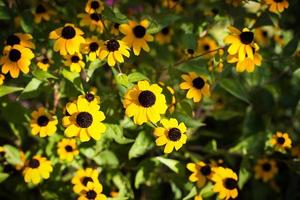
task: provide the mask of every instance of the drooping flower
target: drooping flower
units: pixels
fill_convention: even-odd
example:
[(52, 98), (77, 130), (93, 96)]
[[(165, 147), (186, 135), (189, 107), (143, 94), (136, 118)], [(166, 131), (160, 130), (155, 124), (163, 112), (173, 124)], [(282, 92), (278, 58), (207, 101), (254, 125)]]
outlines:
[(160, 115), (165, 113), (167, 109), (167, 106), (165, 97), (162, 93), (162, 88), (155, 84), (150, 85), (148, 81), (139, 81), (133, 88), (127, 91), (124, 98), (123, 104), (125, 108), (125, 114), (129, 117), (133, 117), (134, 123), (140, 125), (146, 122), (151, 122), (155, 123), (159, 121), (161, 117)]
[(113, 23), (113, 24), (111, 28), (111, 34), (116, 35), (114, 36), (118, 36), (120, 32), (120, 28), (119, 30), (120, 26), (120, 24), (118, 23)]
[(95, 13), (89, 14), (84, 13), (77, 15), (81, 18), (80, 25), (80, 26), (85, 27), (85, 26), (89, 27), (90, 31), (95, 31), (95, 30), (100, 33), (103, 33), (105, 24), (104, 26), (104, 21), (102, 19), (102, 15), (100, 14)]
[(33, 37), (32, 36), (31, 34), (15, 33), (13, 34), (8, 36), (6, 40), (5, 41), (5, 45), (13, 46), (16, 45), (20, 45), (27, 48), (33, 49), (35, 48), (35, 44), (31, 41)]
[(287, 0), (265, 0), (265, 2), (269, 7), (269, 11), (275, 13), (280, 13), (282, 12), (289, 7), (289, 4)]
[(51, 16), (56, 14), (53, 10), (49, 8), (49, 6), (43, 3), (39, 3), (35, 8), (34, 13), (33, 11), (34, 18), (34, 22), (38, 24), (39, 24), (43, 21), (41, 20), (50, 21)]
[(192, 173), (189, 178), (190, 181), (192, 182), (196, 182), (198, 187), (203, 187), (206, 183), (209, 179), (210, 180), (213, 174), (212, 166), (201, 161), (200, 161), (196, 163), (188, 163), (187, 165), (187, 169), (192, 172)]
[(174, 34), (173, 30), (169, 27), (166, 27), (162, 28), (160, 32), (155, 35), (155, 39), (160, 45), (161, 43), (161, 45), (170, 43), (172, 39), (172, 35)]
[(265, 182), (269, 181), (270, 180), (278, 173), (278, 169), (276, 163), (276, 161), (272, 159), (264, 158), (262, 158), (258, 160), (254, 168), (255, 174), (255, 178), (257, 179), (261, 179)]
[(88, 2), (86, 4), (85, 8), (85, 12), (89, 14), (96, 13), (101, 13), (104, 9), (104, 3), (100, 0), (88, 0)]
[(255, 29), (255, 41), (260, 45), (265, 47), (269, 45), (270, 41), (270, 34), (268, 30), (264, 28), (260, 27), (260, 28)]

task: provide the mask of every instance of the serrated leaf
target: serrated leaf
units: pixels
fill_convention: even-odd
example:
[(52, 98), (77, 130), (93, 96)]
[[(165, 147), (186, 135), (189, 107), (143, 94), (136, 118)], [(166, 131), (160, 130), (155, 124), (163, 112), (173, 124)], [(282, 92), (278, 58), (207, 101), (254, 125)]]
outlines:
[(9, 145), (4, 145), (3, 148), (4, 146), (5, 153), (5, 157), (8, 163), (15, 166), (16, 165), (21, 164), (22, 162), (20, 157), (20, 153), (18, 149), (16, 147)]
[(247, 103), (249, 103), (249, 100), (246, 92), (245, 91), (245, 90), (240, 82), (234, 79), (224, 79), (220, 81), (220, 86), (228, 92), (237, 98)]
[(129, 159), (135, 158), (140, 156), (144, 154), (155, 146), (154, 145), (153, 139), (151, 135), (146, 133), (147, 132), (141, 131), (143, 132), (140, 132), (131, 148), (130, 147), (129, 154)]
[(23, 90), (25, 88), (10, 86), (0, 86), (0, 97), (4, 96), (8, 94)]
[(111, 124), (106, 124), (107, 129), (106, 130), (105, 136), (112, 139), (116, 142), (120, 144), (126, 144), (131, 143), (135, 140), (132, 139), (129, 139), (125, 137), (124, 137), (123, 133), (123, 129), (119, 126), (121, 125)]

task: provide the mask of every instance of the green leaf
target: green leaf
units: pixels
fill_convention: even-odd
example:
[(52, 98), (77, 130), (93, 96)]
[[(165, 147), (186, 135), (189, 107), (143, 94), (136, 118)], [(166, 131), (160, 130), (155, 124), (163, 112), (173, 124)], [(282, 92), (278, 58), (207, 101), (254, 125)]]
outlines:
[(177, 112), (175, 113), (174, 114), (175, 118), (180, 122), (184, 122), (184, 123), (187, 127), (194, 128), (198, 128), (206, 125), (199, 120), (194, 119), (189, 116), (185, 115), (187, 114), (184, 114)]
[(153, 169), (157, 167), (158, 162), (154, 162), (156, 161), (152, 159), (146, 159), (148, 160), (144, 160), (139, 166), (139, 168), (136, 174), (135, 178), (135, 182), (134, 184), (136, 189), (138, 189), (142, 183), (148, 186), (151, 186), (152, 180), (154, 178), (153, 174), (155, 174), (155, 171)]
[(21, 18), (20, 22), (21, 28), (22, 28), (24, 32), (28, 33), (32, 33), (33, 29), (32, 23), (33, 19), (32, 18), (32, 14), (28, 12), (26, 12)]
[(215, 194), (213, 190), (214, 185), (210, 182), (208, 182), (205, 186), (205, 187), (201, 189), (200, 193), (201, 197), (206, 198), (211, 196)]
[(186, 34), (183, 34), (181, 38), (181, 42), (182, 46), (186, 49), (191, 49), (195, 50), (197, 42), (196, 41), (195, 35), (190, 33)]
[(220, 81), (220, 86), (224, 89), (229, 93), (236, 97), (237, 98), (247, 103), (249, 103), (249, 100), (246, 92), (242, 85), (238, 80), (234, 79), (224, 79)]
[(144, 154), (148, 151), (154, 147), (153, 137), (149, 134), (145, 133), (147, 132), (141, 131), (143, 132), (140, 132), (131, 148), (130, 147), (129, 154), (129, 159), (135, 158), (140, 156)]
[(0, 86), (0, 97), (4, 96), (8, 94), (23, 90), (25, 88), (10, 86)]
[(9, 164), (14, 165), (14, 166), (22, 163), (20, 156), (20, 152), (19, 151), (16, 147), (9, 145), (4, 145), (5, 155), (6, 159)]
[(115, 76), (117, 83), (118, 84), (125, 86), (127, 88), (129, 84), (128, 78), (126, 74), (120, 73)]
[(197, 191), (196, 187), (193, 187), (189, 193), (187, 193), (189, 194), (182, 199), (184, 200), (188, 200), (193, 198), (197, 195)]
[(239, 189), (242, 189), (245, 184), (249, 179), (251, 175), (250, 171), (251, 167), (251, 165), (248, 158), (247, 157), (243, 157), (243, 158), (240, 168), (238, 177), (239, 177), (238, 181), (238, 185)]
[(138, 72), (134, 72), (128, 75), (128, 81), (132, 83), (137, 82), (143, 80), (149, 80), (146, 76)]
[(104, 12), (103, 10), (102, 14), (104, 18), (104, 19), (108, 19), (110, 21), (121, 24), (127, 23), (128, 21), (127, 17), (118, 11), (117, 10), (113, 10), (109, 7), (105, 7)]
[(99, 60), (100, 59), (97, 59), (92, 62), (90, 64), (87, 71), (87, 81), (89, 81), (93, 74), (96, 69), (102, 66), (104, 62)]
[(0, 20), (10, 20), (10, 16), (7, 8), (5, 7), (0, 7)]
[(44, 81), (51, 78), (53, 79), (57, 79), (57, 77), (53, 75), (46, 71), (44, 71), (40, 69), (37, 69), (33, 71), (32, 74), (38, 79), (42, 81)]
[(103, 166), (110, 168), (114, 168), (118, 167), (119, 163), (119, 161), (115, 154), (112, 151), (106, 150), (99, 153), (99, 154), (93, 157), (93, 159), (98, 165)]
[(253, 28), (255, 28), (268, 25), (273, 25), (273, 22), (271, 18), (269, 13), (265, 12), (261, 14), (257, 19), (254, 25), (253, 24)]
[(200, 75), (209, 75), (209, 73), (206, 66), (207, 65), (205, 60), (200, 58), (201, 59), (192, 60), (187, 62), (181, 63), (183, 64), (178, 65), (177, 69), (183, 72), (194, 72)]
[(38, 90), (42, 82), (42, 81), (38, 80), (40, 79), (33, 78), (26, 86), (22, 92), (20, 96), (20, 98), (24, 99), (27, 98), (31, 98), (35, 96), (38, 92)]
[(84, 91), (80, 76), (80, 74), (75, 72), (71, 72), (65, 69), (63, 69), (62, 72), (62, 74), (66, 79), (72, 83), (73, 83), (74, 86), (79, 92), (84, 93)]
[(162, 157), (156, 157), (157, 161), (158, 160), (163, 164), (173, 171), (178, 174), (183, 174), (184, 170), (184, 167), (183, 166), (178, 160), (170, 159)]
[(131, 187), (131, 184), (129, 180), (126, 176), (124, 176), (120, 173), (115, 173), (115, 175), (113, 177), (113, 181), (114, 185), (116, 185), (119, 190), (118, 198), (119, 197), (127, 197), (129, 199), (134, 199), (134, 195), (133, 191)]
[(299, 40), (298, 36), (295, 36), (295, 37), (291, 39), (283, 49), (283, 53), (282, 51), (283, 56), (292, 56), (297, 49), (299, 41)]
[(0, 172), (0, 183), (1, 183), (6, 180), (9, 176), (9, 174), (8, 173)]
[(119, 144), (126, 144), (131, 143), (135, 140), (132, 139), (129, 139), (125, 137), (124, 138), (123, 131), (123, 130), (120, 125), (112, 124), (106, 124), (107, 129), (106, 130), (105, 136), (112, 139)]

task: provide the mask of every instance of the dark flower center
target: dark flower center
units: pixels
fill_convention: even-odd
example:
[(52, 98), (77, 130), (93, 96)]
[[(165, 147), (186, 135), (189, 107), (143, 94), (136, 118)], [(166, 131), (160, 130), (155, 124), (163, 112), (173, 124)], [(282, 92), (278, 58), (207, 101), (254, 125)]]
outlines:
[(84, 177), (81, 181), (81, 183), (85, 186), (87, 186), (88, 182), (93, 182), (93, 179), (90, 177), (86, 177), (88, 176)]
[(274, 2), (279, 3), (283, 2), (283, 0), (274, 0)]
[(14, 35), (10, 35), (7, 39), (6, 41), (7, 45), (8, 45), (12, 46), (16, 44), (20, 44), (20, 38), (17, 36), (13, 34)]
[(115, 23), (114, 26), (115, 29), (119, 29), (120, 24), (119, 23)]
[(86, 194), (86, 198), (90, 200), (91, 199), (95, 199), (97, 197), (97, 193), (93, 190), (89, 190)]
[(47, 12), (46, 11), (45, 7), (43, 5), (39, 4), (36, 8), (36, 14), (39, 14)]
[(226, 178), (224, 181), (224, 185), (226, 189), (231, 190), (235, 189), (236, 187), (237, 189), (237, 181), (235, 179), (231, 178)]
[(265, 163), (262, 165), (262, 169), (265, 171), (270, 171), (271, 170), (271, 166), (270, 163)]
[(101, 21), (102, 16), (99, 14), (94, 13), (90, 15), (90, 18), (95, 21), (98, 22), (100, 19)]
[(192, 49), (187, 49), (188, 54), (192, 54), (190, 55), (194, 54), (194, 50)]
[(99, 2), (97, 1), (92, 1), (91, 4), (91, 8), (95, 10), (99, 8), (100, 6)]
[(202, 89), (203, 88), (205, 84), (204, 80), (200, 77), (195, 78), (192, 82), (193, 84), (193, 88), (194, 87), (198, 89)]
[(206, 44), (203, 46), (203, 47), (205, 51), (211, 50), (210, 49), (210, 45)]
[(118, 41), (113, 39), (114, 40), (109, 40), (106, 45), (108, 51), (113, 52), (118, 50), (120, 46), (120, 45)]
[(20, 51), (16, 49), (12, 49), (9, 53), (9, 59), (14, 62), (18, 61), (21, 57), (21, 52)]
[(283, 137), (278, 137), (277, 139), (277, 143), (281, 145), (283, 145), (285, 142), (285, 138)]
[(49, 63), (49, 59), (45, 57), (46, 58), (43, 58), (41, 62), (44, 64), (48, 64)]
[(85, 99), (89, 102), (93, 101), (95, 97), (92, 93), (88, 93), (85, 95)]
[(40, 164), (39, 160), (35, 159), (31, 159), (29, 162), (29, 167), (32, 168), (37, 168), (41, 165)]
[(89, 47), (90, 51), (95, 52), (97, 49), (98, 51), (99, 46), (97, 42), (91, 42), (89, 45)]
[(268, 36), (268, 32), (264, 30), (262, 32), (263, 37), (267, 38), (266, 37)]
[(71, 58), (72, 63), (78, 63), (80, 59), (79, 56), (75, 55), (74, 54)]
[(39, 117), (38, 116), (37, 123), (40, 127), (42, 127), (47, 126), (49, 122), (49, 120), (47, 116), (43, 115)]
[(62, 37), (66, 39), (71, 39), (75, 37), (76, 33), (75, 29), (71, 26), (65, 26), (62, 30)]
[(139, 38), (143, 38), (145, 36), (146, 32), (146, 31), (145, 27), (141, 26), (142, 25), (138, 25), (133, 28), (133, 32), (135, 36), (135, 37)]
[(178, 141), (181, 137), (181, 133), (179, 129), (177, 128), (171, 128), (168, 132), (168, 138), (172, 141)]
[(77, 125), (81, 127), (81, 128), (85, 128), (89, 127), (92, 123), (93, 122), (93, 118), (91, 114), (87, 112), (81, 112), (77, 115), (76, 120)]
[(220, 11), (216, 8), (213, 8), (212, 10), (213, 14), (217, 15), (219, 12)]
[(146, 107), (146, 108), (151, 106), (155, 104), (156, 98), (154, 94), (153, 93), (153, 92), (146, 90), (144, 91), (143, 91), (139, 94), (138, 99), (139, 103), (144, 107)]
[(248, 31), (246, 32), (242, 32), (240, 35), (240, 39), (242, 43), (246, 45), (250, 44), (253, 40), (254, 38), (254, 34), (252, 32)]
[(201, 172), (204, 176), (207, 176), (211, 174), (211, 167), (207, 165), (206, 165), (202, 167), (201, 168), (200, 170)]
[(73, 150), (72, 146), (68, 145), (66, 147), (65, 145), (65, 150), (68, 152), (72, 152)]
[(166, 27), (162, 29), (161, 32), (163, 35), (168, 35), (169, 33), (169, 29), (170, 28)]

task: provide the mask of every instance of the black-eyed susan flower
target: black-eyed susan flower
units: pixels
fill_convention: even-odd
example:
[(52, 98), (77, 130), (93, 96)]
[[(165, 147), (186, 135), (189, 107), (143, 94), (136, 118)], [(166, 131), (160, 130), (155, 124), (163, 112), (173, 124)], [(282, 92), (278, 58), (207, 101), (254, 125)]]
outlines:
[(0, 86), (3, 85), (5, 78), (6, 77), (2, 74), (0, 74)]
[(82, 45), (82, 52), (88, 56), (88, 60), (92, 61), (96, 60), (97, 57), (98, 59), (100, 52), (100, 48), (103, 42), (98, 39), (98, 38), (94, 36), (90, 38), (87, 38), (86, 41), (87, 42)]
[(56, 40), (54, 44), (54, 51), (58, 52), (59, 51), (61, 55), (74, 54), (77, 52), (80, 52), (80, 48), (81, 44), (85, 42), (85, 40), (82, 36), (84, 33), (80, 29), (75, 27), (73, 24), (67, 23), (62, 27), (50, 32), (49, 37), (50, 39), (55, 40)]
[(258, 48), (257, 46), (256, 51), (254, 47), (253, 50), (253, 59), (249, 58), (247, 53), (245, 59), (241, 60), (239, 60), (238, 56), (236, 56), (228, 55), (227, 59), (228, 63), (237, 63), (236, 66), (236, 71), (238, 72), (242, 72), (246, 71), (250, 73), (253, 72), (254, 72), (256, 66), (261, 66), (262, 61), (262, 57), (258, 52)]
[(34, 18), (34, 22), (38, 24), (42, 22), (42, 20), (49, 21), (52, 15), (55, 15), (55, 13), (51, 8), (50, 10), (49, 6), (43, 3), (38, 4), (35, 8), (34, 13), (33, 11)]
[(13, 46), (6, 46), (3, 51), (4, 56), (0, 58), (0, 65), (2, 65), (2, 73), (6, 74), (9, 72), (12, 78), (16, 78), (19, 76), (20, 70), (26, 75), (29, 71), (29, 67), (31, 63), (31, 59), (33, 59), (34, 55), (32, 51), (28, 48), (23, 47), (20, 45), (15, 45)]
[(74, 192), (79, 194), (82, 190), (87, 189), (87, 184), (90, 182), (98, 184), (99, 184), (101, 188), (101, 186), (98, 179), (99, 173), (96, 169), (88, 168), (84, 169), (79, 169), (76, 173), (74, 177), (73, 177), (71, 181), (74, 186), (73, 185), (73, 190)]
[(274, 41), (281, 46), (284, 46), (286, 43), (284, 35), (281, 33), (275, 33), (273, 37)]
[(44, 137), (53, 135), (56, 132), (57, 128), (58, 121), (56, 117), (51, 115), (50, 113), (46, 111), (44, 107), (40, 107), (37, 111), (33, 111), (31, 114), (32, 119), (31, 119), (30, 123), (31, 131), (33, 135), (39, 135), (40, 137)]
[(51, 58), (51, 57), (45, 54), (43, 54), (43, 55), (38, 58), (37, 58), (38, 60), (37, 64), (38, 68), (42, 69), (43, 71), (47, 71), (48, 69), (54, 62)]
[(192, 172), (192, 173), (189, 178), (190, 181), (192, 182), (196, 182), (198, 187), (203, 187), (206, 183), (209, 179), (210, 180), (213, 174), (213, 172), (212, 167), (208, 164), (205, 163), (201, 161), (200, 161), (196, 163), (188, 163), (187, 165), (187, 169)]
[(79, 73), (85, 66), (85, 64), (82, 59), (83, 59), (82, 54), (78, 53), (76, 53), (72, 55), (65, 55), (64, 58), (65, 58), (64, 65), (68, 67), (70, 67), (70, 71)]
[(109, 66), (113, 67), (117, 63), (123, 63), (124, 61), (123, 55), (124, 57), (125, 55), (128, 59), (130, 55), (129, 51), (129, 47), (123, 42), (119, 40), (117, 40), (111, 39), (113, 40), (108, 40), (101, 46), (100, 50), (100, 54), (99, 56), (100, 60), (104, 60), (107, 56), (107, 61)]
[(30, 183), (37, 184), (41, 182), (43, 178), (44, 179), (48, 179), (50, 177), (50, 173), (51, 173), (53, 169), (51, 165), (51, 161), (47, 160), (46, 158), (39, 155), (37, 155), (35, 156), (29, 160), (27, 162), (23, 171), (24, 178), (26, 183)]
[(260, 28), (255, 29), (255, 41), (260, 45), (265, 47), (269, 45), (270, 41), (270, 34), (268, 30), (264, 28), (260, 27)]
[(210, 86), (207, 81), (207, 80), (204, 76), (200, 76), (193, 72), (192, 72), (188, 74), (184, 74), (181, 76), (184, 80), (185, 81), (180, 84), (180, 88), (184, 90), (188, 90), (186, 97), (190, 99), (193, 99), (194, 102), (199, 102), (202, 98), (202, 96), (209, 97), (210, 95)]
[(87, 14), (97, 13), (101, 13), (104, 9), (104, 3), (100, 0), (88, 0), (88, 2), (86, 4), (85, 8), (85, 12), (89, 13)]
[(103, 33), (104, 29), (104, 21), (102, 19), (102, 15), (97, 13), (88, 14), (84, 13), (77, 15), (81, 18), (80, 25), (80, 26), (85, 27), (85, 26), (89, 27), (90, 31), (94, 31), (95, 30), (100, 33)]
[(80, 198), (79, 196), (78, 200), (106, 200), (107, 198), (104, 194), (100, 193), (102, 192), (102, 186), (100, 184), (96, 184), (92, 182), (88, 182), (87, 185), (87, 187), (80, 192)]
[(269, 181), (269, 180), (273, 179), (274, 176), (278, 173), (278, 169), (276, 163), (276, 161), (272, 159), (264, 158), (262, 158), (258, 160), (254, 168), (255, 174), (255, 178), (257, 179), (261, 179), (265, 182)]
[(176, 11), (177, 12), (179, 12), (183, 10), (182, 5), (181, 5), (179, 0), (162, 0), (162, 5), (167, 8), (170, 9), (172, 9)]
[(155, 39), (159, 44), (164, 45), (162, 44), (167, 44), (171, 42), (172, 36), (174, 34), (173, 30), (169, 27), (163, 27), (165, 28), (161, 29), (161, 31), (155, 35)]
[(269, 10), (270, 12), (279, 13), (283, 12), (283, 11), (289, 7), (289, 4), (287, 0), (265, 0), (265, 3), (269, 6)]
[(5, 41), (5, 45), (13, 46), (16, 45), (20, 45), (24, 47), (33, 49), (35, 48), (35, 44), (31, 41), (33, 37), (32, 36), (31, 34), (15, 33), (7, 37), (7, 39)]
[(277, 131), (276, 134), (273, 135), (270, 140), (271, 144), (275, 150), (284, 151), (288, 149), (291, 149), (292, 145), (292, 141), (289, 136), (288, 133), (285, 133)]
[(63, 160), (69, 161), (69, 162), (73, 160), (75, 156), (79, 154), (79, 152), (77, 148), (76, 140), (74, 139), (68, 139), (64, 138), (58, 143), (58, 147), (57, 152), (59, 156), (60, 159)]
[(197, 49), (193, 49), (189, 48), (190, 49), (184, 49), (184, 59), (189, 59), (195, 57), (197, 54)]
[(66, 108), (69, 115), (65, 116), (63, 119), (63, 125), (66, 127), (65, 134), (68, 137), (79, 137), (82, 142), (89, 141), (91, 137), (96, 140), (99, 140), (101, 136), (106, 130), (106, 126), (101, 122), (106, 118), (103, 112), (99, 110), (100, 108), (99, 104), (89, 102), (83, 98), (78, 98), (76, 102), (72, 102), (67, 104)]
[(153, 36), (148, 33), (147, 34), (147, 29), (149, 26), (149, 21), (145, 19), (138, 23), (134, 21), (129, 21), (129, 23), (127, 24), (121, 24), (120, 27), (120, 32), (124, 34), (126, 36), (121, 40), (124, 42), (131, 48), (132, 48), (135, 55), (139, 55), (141, 50), (142, 49), (143, 49), (147, 52), (151, 51), (147, 43), (153, 41)]
[(114, 36), (118, 36), (120, 32), (120, 28), (119, 30), (120, 26), (120, 24), (118, 23), (114, 23), (112, 26), (111, 30), (111, 34), (116, 35)]
[(214, 183), (213, 191), (219, 193), (218, 196), (219, 199), (225, 199), (227, 200), (231, 198), (235, 199), (238, 195), (237, 183), (238, 179), (238, 178), (235, 172), (228, 168), (218, 167), (216, 168), (214, 168), (214, 173), (212, 177), (212, 181), (214, 181), (215, 185)]
[(235, 55), (237, 54), (239, 60), (241, 60), (245, 59), (246, 55), (251, 59), (253, 59), (253, 52), (252, 48), (254, 47), (254, 33), (247, 28), (245, 28), (241, 31), (236, 28), (232, 26), (229, 26), (228, 28), (230, 32), (230, 35), (226, 36), (224, 39), (225, 44), (230, 44), (229, 48), (228, 49), (228, 53), (231, 55)]
[[(207, 36), (199, 39), (198, 39), (197, 43), (198, 47), (197, 47), (199, 55), (200, 54), (201, 54), (217, 49), (217, 45), (216, 41), (211, 38), (212, 37)], [(205, 56), (207, 57), (211, 57), (215, 55), (216, 53), (216, 51), (214, 51), (209, 53)]]
[(156, 140), (156, 144), (157, 146), (161, 146), (165, 145), (164, 149), (164, 153), (171, 153), (175, 147), (176, 152), (177, 151), (186, 143), (187, 139), (187, 137), (185, 133), (186, 131), (186, 127), (184, 123), (183, 122), (179, 123), (176, 119), (172, 118), (170, 120), (164, 119), (163, 119), (159, 122), (164, 126), (162, 127), (158, 127), (154, 129), (154, 134), (157, 138)]
[(203, 200), (202, 196), (200, 195), (202, 194), (197, 194), (194, 198), (194, 200)]
[(148, 81), (139, 81), (133, 88), (127, 91), (124, 98), (123, 103), (125, 109), (125, 114), (129, 117), (133, 117), (134, 123), (140, 125), (146, 122), (151, 122), (155, 123), (159, 121), (161, 117), (161, 114), (165, 114), (167, 107), (165, 96), (162, 93), (162, 89), (159, 85), (155, 84), (150, 85)]
[(86, 93), (87, 94), (81, 95), (77, 98), (80, 99), (84, 100), (84, 99), (88, 101), (89, 103), (93, 103), (100, 104), (100, 97), (96, 95), (96, 92), (92, 90), (91, 91)]

